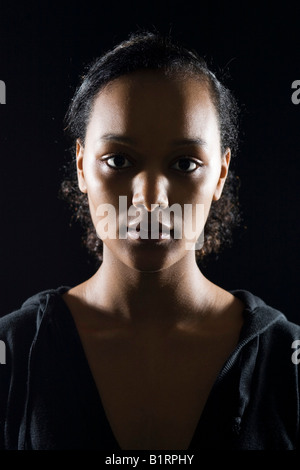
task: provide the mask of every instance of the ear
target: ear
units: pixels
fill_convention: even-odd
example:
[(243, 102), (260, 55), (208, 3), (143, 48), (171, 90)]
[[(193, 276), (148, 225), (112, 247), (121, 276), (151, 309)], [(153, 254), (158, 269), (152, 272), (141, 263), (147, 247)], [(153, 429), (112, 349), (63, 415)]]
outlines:
[(83, 168), (84, 148), (79, 139), (77, 139), (76, 142), (76, 163), (77, 171), (78, 183), (80, 191), (84, 193), (87, 193), (87, 188), (84, 175)]
[(223, 189), (228, 173), (229, 166), (231, 157), (231, 152), (229, 148), (227, 148), (222, 157), (221, 169), (220, 174), (215, 191), (213, 196), (213, 200), (216, 201), (220, 199)]

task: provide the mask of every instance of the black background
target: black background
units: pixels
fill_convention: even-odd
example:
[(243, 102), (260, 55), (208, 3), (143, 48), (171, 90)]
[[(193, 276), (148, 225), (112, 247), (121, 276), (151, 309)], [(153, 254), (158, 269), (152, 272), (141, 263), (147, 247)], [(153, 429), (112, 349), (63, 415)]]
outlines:
[(80, 243), (81, 232), (79, 226), (69, 227), (70, 212), (57, 195), (62, 175), (61, 169), (64, 162), (71, 158), (63, 131), (63, 117), (85, 65), (139, 28), (156, 28), (162, 32), (172, 32), (175, 39), (204, 56), (218, 76), (224, 70), (229, 76), (226, 83), (233, 90), (243, 109), (240, 151), (233, 165), (241, 180), (240, 200), (247, 229), (235, 233), (234, 245), (204, 270), (209, 279), (227, 289), (244, 288), (260, 296), (268, 303), (284, 312), (289, 319), (300, 324), (300, 314), (298, 310), (299, 210), (300, 107), (291, 102), (291, 83), (300, 78), (300, 21), (299, 8), (292, 4), (245, 4), (186, 2), (154, 2), (70, 3), (68, 8), (53, 2), (44, 2), (34, 6), (30, 3), (2, 5), (0, 15), (0, 79), (6, 83), (7, 103), (0, 106), (1, 206), (1, 248), (0, 257), (1, 315), (19, 307), (21, 302), (38, 291), (62, 285), (76, 285), (95, 273), (96, 266)]

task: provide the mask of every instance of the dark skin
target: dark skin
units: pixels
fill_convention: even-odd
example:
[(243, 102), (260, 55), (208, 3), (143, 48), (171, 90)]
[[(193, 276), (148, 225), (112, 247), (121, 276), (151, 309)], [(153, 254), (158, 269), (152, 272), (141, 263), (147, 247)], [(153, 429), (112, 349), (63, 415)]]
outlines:
[[(243, 302), (205, 278), (197, 265), (194, 250), (186, 250), (184, 237), (178, 240), (170, 239), (157, 244), (142, 244), (136, 240), (107, 239), (103, 241), (103, 263), (92, 277), (63, 295), (75, 321), (87, 359), (113, 432), (122, 449), (187, 450), (212, 387), (224, 363), (236, 346), (242, 325)], [(118, 208), (118, 195), (127, 195), (128, 203), (136, 206), (142, 204), (150, 214), (154, 203), (170, 207), (173, 203), (186, 204), (203, 204), (206, 220), (212, 201), (220, 198), (230, 165), (230, 148), (222, 154), (217, 116), (206, 85), (193, 78), (167, 77), (156, 71), (139, 71), (113, 81), (97, 95), (88, 125), (84, 144), (77, 140), (77, 171), (80, 190), (88, 195), (90, 209), (95, 228), (99, 219), (96, 213), (99, 204), (109, 203)], [(109, 156), (120, 152), (127, 155), (122, 170), (113, 168), (115, 160), (108, 160)], [(181, 158), (190, 158), (192, 171), (184, 171), (177, 165)], [(175, 144), (173, 140), (196, 139), (198, 143)], [(113, 138), (107, 139), (107, 134), (130, 138), (132, 142)], [(198, 236), (202, 231), (203, 225), (197, 224)]]

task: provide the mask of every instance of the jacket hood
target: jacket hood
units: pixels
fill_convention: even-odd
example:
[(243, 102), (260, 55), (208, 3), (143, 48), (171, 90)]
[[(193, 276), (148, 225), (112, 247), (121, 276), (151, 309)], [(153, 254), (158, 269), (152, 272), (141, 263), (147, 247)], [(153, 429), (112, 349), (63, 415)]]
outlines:
[(22, 304), (21, 308), (24, 309), (37, 310), (36, 322), (36, 326), (38, 330), (41, 323), (42, 319), (50, 301), (50, 300), (54, 300), (58, 298), (65, 292), (72, 288), (69, 286), (60, 286), (57, 288), (53, 288), (41, 291), (33, 295), (25, 300)]

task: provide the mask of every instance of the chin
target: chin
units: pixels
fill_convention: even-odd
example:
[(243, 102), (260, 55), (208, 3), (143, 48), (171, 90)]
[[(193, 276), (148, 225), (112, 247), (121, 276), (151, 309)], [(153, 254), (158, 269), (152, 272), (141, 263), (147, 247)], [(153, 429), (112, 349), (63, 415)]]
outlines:
[(145, 246), (133, 244), (129, 246), (125, 243), (117, 246), (112, 244), (106, 246), (115, 260), (120, 262), (129, 268), (130, 268), (139, 272), (149, 273), (162, 271), (169, 268), (177, 263), (186, 256), (189, 252), (184, 249), (184, 243), (181, 247), (177, 244), (166, 249), (163, 245), (154, 247), (152, 246), (147, 247)]
[(130, 268), (137, 271), (146, 273), (157, 272), (162, 271), (170, 267), (175, 264), (178, 260), (174, 253), (167, 252), (163, 253), (158, 251), (154, 254), (151, 250), (148, 254), (144, 249), (140, 253), (134, 252), (126, 253), (122, 253), (122, 256), (120, 256), (120, 260), (126, 265)]
[(134, 260), (132, 257), (130, 260), (122, 260), (128, 267), (136, 271), (146, 273), (157, 272), (161, 271), (170, 267), (173, 263), (169, 263), (161, 261), (161, 262), (153, 260), (154, 259), (147, 261), (144, 256), (144, 259), (137, 259), (135, 256)]

